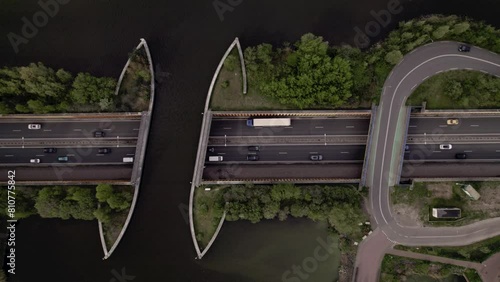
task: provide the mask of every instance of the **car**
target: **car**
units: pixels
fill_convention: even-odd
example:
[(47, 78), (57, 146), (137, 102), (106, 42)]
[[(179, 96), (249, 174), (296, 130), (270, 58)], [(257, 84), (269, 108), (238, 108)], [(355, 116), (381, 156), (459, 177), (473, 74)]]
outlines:
[(248, 151), (259, 151), (259, 146), (248, 146)]
[(209, 149), (208, 147), (208, 151), (213, 153), (214, 151), (215, 153), (215, 148), (214, 147), (210, 147)]
[(456, 159), (467, 159), (467, 154), (463, 153), (457, 153), (455, 156)]
[(28, 129), (32, 130), (36, 130), (41, 129), (41, 124), (28, 124)]
[(57, 149), (55, 148), (44, 148), (44, 153), (56, 153), (57, 151)]
[(442, 144), (438, 147), (442, 150), (448, 150), (452, 149), (452, 145), (450, 144)]
[(459, 45), (458, 50), (460, 52), (470, 52), (471, 48), (470, 46), (464, 44), (460, 44), (462, 45)]
[(319, 161), (323, 160), (323, 156), (318, 154), (314, 154), (316, 155), (310, 155), (310, 160), (315, 161)]
[(451, 119), (448, 119), (447, 121), (447, 125), (457, 125), (459, 124), (459, 120), (455, 118)]
[(60, 162), (67, 162), (69, 158), (66, 156), (60, 156), (56, 159)]
[(106, 154), (111, 153), (111, 149), (109, 148), (99, 148), (98, 151), (99, 154)]
[(94, 137), (105, 137), (105, 133), (102, 131), (95, 131), (94, 133)]
[(247, 155), (247, 160), (250, 161), (257, 161), (259, 160), (259, 156), (257, 155)]
[(30, 163), (40, 163), (40, 159), (36, 158), (37, 159), (30, 159)]
[(406, 144), (405, 147), (405, 151), (409, 151), (410, 150), (410, 146)]

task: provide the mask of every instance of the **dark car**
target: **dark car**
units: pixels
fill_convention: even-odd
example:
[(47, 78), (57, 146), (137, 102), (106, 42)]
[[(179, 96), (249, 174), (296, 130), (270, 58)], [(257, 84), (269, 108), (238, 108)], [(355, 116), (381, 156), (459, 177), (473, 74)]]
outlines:
[(248, 151), (259, 151), (259, 146), (248, 146)]
[(99, 148), (98, 151), (99, 154), (106, 154), (111, 153), (111, 149), (107, 148)]
[(66, 156), (60, 156), (56, 159), (60, 162), (67, 162), (68, 161), (68, 157)]
[(456, 159), (465, 159), (467, 158), (467, 154), (463, 153), (457, 153), (455, 156)]
[(323, 160), (323, 156), (321, 155), (310, 155), (310, 159), (314, 161), (319, 161)]
[(247, 155), (247, 160), (250, 161), (257, 161), (259, 160), (259, 156), (257, 155)]
[(94, 133), (94, 137), (105, 137), (105, 133), (102, 131), (95, 131)]
[(44, 153), (56, 153), (57, 151), (57, 149), (55, 148), (44, 148)]
[(459, 44), (458, 51), (463, 52), (470, 52), (471, 48), (470, 46), (466, 45), (462, 45), (464, 44), (460, 45)]

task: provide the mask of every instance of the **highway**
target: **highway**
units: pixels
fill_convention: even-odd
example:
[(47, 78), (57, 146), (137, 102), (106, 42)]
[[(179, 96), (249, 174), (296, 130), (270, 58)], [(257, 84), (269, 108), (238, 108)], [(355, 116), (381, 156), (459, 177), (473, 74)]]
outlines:
[[(462, 246), (486, 239), (500, 234), (500, 217), (460, 227), (404, 227), (395, 221), (391, 209), (389, 182), (393, 159), (393, 153), (400, 150), (394, 150), (397, 137), (397, 124), (401, 112), (405, 110), (405, 103), (407, 98), (417, 86), (431, 76), (444, 71), (459, 69), (469, 69), (489, 73), (500, 77), (500, 56), (492, 52), (473, 46), (470, 53), (460, 53), (457, 49), (459, 43), (445, 41), (432, 43), (418, 48), (405, 56), (397, 66), (390, 73), (383, 87), (380, 105), (378, 109), (377, 122), (378, 126), (373, 134), (374, 156), (370, 161), (370, 165), (374, 170), (367, 183), (370, 183), (370, 205), (372, 227), (382, 232), (375, 232), (365, 240), (369, 242), (378, 236), (385, 236), (389, 242), (412, 246)], [(369, 282), (378, 280), (378, 269), (385, 251), (384, 247), (372, 249), (368, 247), (370, 243), (362, 243), (356, 260), (357, 276), (357, 281)], [(365, 248), (370, 252), (362, 252)], [(375, 244), (382, 246), (379, 242)]]
[(353, 119), (341, 118), (298, 118), (292, 119), (290, 127), (248, 127), (246, 124), (246, 119), (213, 119), (211, 126), (210, 136), (259, 136), (292, 135), (321, 135), (325, 134), (332, 135), (367, 135), (368, 132), (370, 119), (362, 118)]
[(404, 159), (407, 160), (419, 161), (424, 160), (453, 160), (462, 162), (467, 160), (456, 160), (455, 155), (458, 153), (465, 153), (468, 161), (469, 159), (482, 160), (500, 160), (500, 144), (452, 144), (452, 149), (448, 150), (442, 150), (439, 148), (439, 144), (417, 144), (415, 145), (409, 145), (409, 150), (405, 151)]
[[(29, 122), (14, 120), (0, 120), (0, 138), (87, 138), (92, 138), (95, 130), (103, 131), (107, 137), (137, 137), (139, 130), (140, 120), (104, 120), (96, 122), (95, 120), (70, 119), (66, 120), (52, 120), (34, 119)], [(37, 123), (42, 125), (41, 129), (35, 130), (28, 129), (29, 123)]]
[[(218, 155), (223, 156), (224, 162), (231, 161), (258, 163), (269, 161), (292, 162), (300, 162), (313, 163), (308, 156), (315, 154), (319, 154), (323, 156), (322, 164), (329, 161), (336, 161), (357, 160), (362, 161), (364, 157), (365, 145), (341, 145), (313, 146), (305, 145), (283, 146), (268, 146), (260, 146), (258, 152), (248, 151), (248, 146), (214, 146), (214, 152), (207, 152), (206, 162), (208, 162), (208, 156)], [(259, 155), (259, 161), (247, 161), (247, 155)]]
[[(135, 153), (140, 124), (140, 119), (136, 116), (111, 118), (90, 115), (79, 118), (64, 118), (60, 117), (42, 118), (35, 116), (33, 118), (21, 117), (14, 118), (10, 117), (0, 117), (0, 166), (15, 168), (19, 166), (27, 166), (34, 170), (55, 164), (59, 166), (70, 165), (98, 165), (115, 164), (126, 165), (122, 162), (124, 157), (133, 157)], [(110, 148), (111, 152), (107, 154), (98, 154), (98, 148)], [(28, 129), (28, 124), (41, 124), (41, 129)], [(44, 153), (44, 148), (57, 148), (57, 153)], [(106, 137), (94, 137), (94, 131), (103, 131)], [(68, 156), (68, 162), (58, 162), (57, 157)], [(39, 159), (41, 163), (30, 163), (30, 159)]]
[(492, 133), (498, 133), (500, 117), (475, 117), (471, 115), (464, 117), (460, 116), (458, 125), (447, 125), (446, 123), (448, 118), (455, 118), (454, 116), (445, 118), (427, 117), (411, 117), (408, 130), (408, 134), (425, 134), (423, 133), (432, 134), (469, 134)]
[[(69, 148), (57, 148), (57, 153), (44, 153), (43, 148), (32, 148), (16, 149), (15, 151), (12, 149), (0, 149), (0, 165), (21, 164), (29, 164), (34, 167), (45, 166), (43, 165), (54, 163), (62, 163), (57, 161), (57, 157), (64, 156), (68, 156), (68, 163), (123, 163), (123, 157), (133, 157), (136, 149), (135, 147), (131, 147), (107, 148), (111, 149), (111, 153), (107, 154), (98, 154), (98, 148), (92, 147), (71, 147)], [(30, 159), (39, 159), (42, 161), (37, 164), (30, 164)]]

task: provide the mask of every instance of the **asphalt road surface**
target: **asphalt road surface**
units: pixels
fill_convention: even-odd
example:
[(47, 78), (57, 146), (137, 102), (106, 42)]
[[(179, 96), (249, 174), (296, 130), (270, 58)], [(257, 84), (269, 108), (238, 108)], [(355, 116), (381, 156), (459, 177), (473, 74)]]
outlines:
[(368, 133), (370, 119), (352, 119), (330, 118), (300, 118), (298, 119), (292, 119), (290, 127), (248, 127), (246, 124), (246, 119), (213, 119), (211, 126), (210, 136), (255, 136), (310, 135), (321, 135), (325, 134), (332, 135), (367, 135)]
[(47, 185), (59, 181), (75, 181), (87, 184), (96, 184), (108, 181), (114, 181), (129, 182), (131, 177), (133, 165), (129, 164), (127, 165), (110, 165), (88, 166), (63, 166), (59, 165), (38, 167), (30, 166), (19, 166), (14, 168), (4, 167), (0, 167), (0, 182), (5, 183), (8, 181), (8, 171), (14, 169), (16, 173), (15, 179), (17, 184), (28, 181), (42, 184), (46, 181)]
[(273, 161), (288, 162), (314, 162), (310, 160), (310, 155), (322, 155), (324, 160), (315, 162), (322, 163), (330, 161), (334, 161), (357, 160), (362, 161), (364, 157), (365, 147), (364, 145), (331, 145), (323, 146), (295, 145), (293, 146), (259, 146), (259, 151), (257, 152), (248, 150), (248, 146), (216, 146), (210, 148), (214, 148), (214, 152), (207, 151), (206, 163), (208, 160), (208, 156), (214, 156), (218, 155), (223, 156), (224, 161), (239, 161), (237, 162), (247, 161), (247, 155), (259, 155), (259, 161), (249, 161), (254, 163), (259, 162)]
[[(447, 118), (423, 117), (414, 117), (410, 119), (408, 134), (463, 134), (494, 133), (498, 133), (500, 117), (476, 117), (470, 116), (466, 118), (458, 118), (460, 124), (456, 125), (447, 125)], [(448, 118), (454, 118), (453, 116)]]
[(494, 160), (492, 159), (500, 160), (500, 144), (452, 144), (452, 148), (449, 150), (443, 150), (439, 148), (439, 144), (416, 144), (414, 145), (409, 145), (409, 150), (405, 152), (404, 159), (407, 160), (445, 160), (456, 159), (455, 155), (459, 153), (465, 153), (468, 159), (474, 159), (478, 160), (481, 159)]
[[(458, 43), (454, 42), (437, 42), (418, 48), (405, 56), (389, 75), (384, 85), (377, 117), (380, 126), (374, 135), (375, 155), (371, 164), (374, 168), (373, 179), (369, 179), (371, 184), (370, 195), (372, 224), (383, 232), (391, 242), (413, 246), (435, 246), (466, 245), (495, 236), (500, 235), (500, 218), (497, 218), (460, 227), (427, 227), (411, 228), (399, 225), (393, 217), (390, 204), (389, 176), (392, 158), (392, 153), (399, 150), (394, 150), (397, 124), (400, 112), (405, 110), (404, 106), (407, 98), (418, 85), (431, 76), (444, 71), (459, 69), (471, 69), (481, 71), (500, 76), (500, 56), (487, 50), (473, 47), (470, 53), (461, 53), (457, 51)], [(362, 266), (373, 265), (380, 267), (378, 263), (363, 261), (363, 254), (359, 254), (356, 264), (359, 268), (357, 281), (377, 281), (378, 277), (373, 277), (373, 271), (364, 271)]]
[[(140, 120), (104, 120), (96, 122), (95, 120), (87, 120), (70, 119), (66, 120), (33, 120), (28, 122), (10, 121), (4, 120), (0, 121), (0, 138), (59, 138), (93, 138), (93, 133), (98, 130), (105, 132), (106, 137), (137, 137), (139, 132)], [(37, 123), (41, 124), (41, 129), (35, 130), (28, 129), (29, 123)]]
[[(57, 157), (64, 156), (68, 156), (69, 159), (67, 163), (76, 163), (80, 164), (91, 163), (123, 163), (123, 157), (133, 157), (137, 148), (133, 147), (128, 147), (110, 148), (112, 153), (104, 154), (98, 154), (98, 148), (86, 147), (74, 147), (72, 148), (57, 148), (57, 153), (44, 153), (44, 148), (36, 148), (0, 149), (0, 165), (11, 164), (27, 164), (38, 167), (53, 163), (63, 163), (57, 161)], [(36, 164), (30, 164), (30, 159), (40, 159), (40, 163)]]

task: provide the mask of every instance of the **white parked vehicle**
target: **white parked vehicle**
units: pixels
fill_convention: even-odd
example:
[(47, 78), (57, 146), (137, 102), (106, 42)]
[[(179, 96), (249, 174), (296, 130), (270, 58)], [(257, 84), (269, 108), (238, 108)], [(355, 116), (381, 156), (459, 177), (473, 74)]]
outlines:
[(28, 127), (28, 129), (32, 130), (36, 130), (41, 129), (41, 124), (29, 124)]
[(134, 159), (133, 157), (124, 157), (123, 160), (124, 163), (133, 163)]
[(209, 161), (213, 162), (222, 161), (223, 161), (223, 156), (209, 156)]
[(452, 145), (450, 144), (441, 144), (440, 147), (441, 150), (448, 150), (452, 149)]
[(34, 163), (35, 164), (36, 163), (40, 163), (40, 159), (36, 158), (37, 159), (30, 159), (30, 163)]

